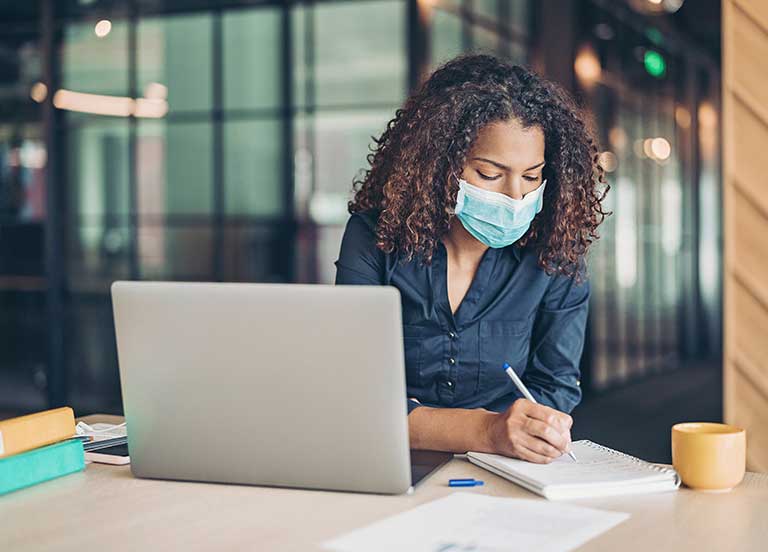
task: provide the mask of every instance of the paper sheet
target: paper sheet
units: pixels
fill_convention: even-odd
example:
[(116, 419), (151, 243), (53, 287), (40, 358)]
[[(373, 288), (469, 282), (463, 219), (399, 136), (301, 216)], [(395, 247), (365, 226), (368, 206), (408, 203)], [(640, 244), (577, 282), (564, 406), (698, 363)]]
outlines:
[(457, 493), (380, 521), (322, 544), (325, 549), (341, 552), (389, 552), (394, 550), (420, 552), (491, 552), (514, 551), (557, 552), (572, 550), (627, 519), (629, 514), (537, 500), (503, 498), (464, 492)]

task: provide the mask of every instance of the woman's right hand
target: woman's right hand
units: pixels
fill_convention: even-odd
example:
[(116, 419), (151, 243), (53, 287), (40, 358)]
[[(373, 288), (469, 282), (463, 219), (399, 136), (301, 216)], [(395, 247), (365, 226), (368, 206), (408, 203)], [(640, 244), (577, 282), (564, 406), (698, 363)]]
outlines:
[(491, 449), (495, 453), (536, 463), (546, 464), (570, 451), (572, 418), (568, 415), (549, 407), (522, 398), (517, 400), (504, 412), (495, 415), (487, 427), (487, 438)]

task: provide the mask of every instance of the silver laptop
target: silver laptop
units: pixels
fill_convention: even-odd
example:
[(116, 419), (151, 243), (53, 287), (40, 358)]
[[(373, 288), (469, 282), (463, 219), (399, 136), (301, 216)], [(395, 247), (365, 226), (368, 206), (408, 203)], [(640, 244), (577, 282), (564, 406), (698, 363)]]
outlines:
[[(114, 282), (112, 292), (121, 382), (132, 470), (139, 477), (385, 493), (405, 493), (412, 483), (405, 398), (405, 384), (399, 292), (391, 287), (253, 284)], [(424, 476), (451, 456), (421, 454), (413, 472)]]

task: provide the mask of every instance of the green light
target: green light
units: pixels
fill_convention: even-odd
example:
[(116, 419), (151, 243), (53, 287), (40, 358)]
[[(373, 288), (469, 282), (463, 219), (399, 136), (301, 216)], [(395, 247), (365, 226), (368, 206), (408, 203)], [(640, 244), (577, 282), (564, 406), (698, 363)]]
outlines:
[(652, 50), (647, 50), (644, 55), (644, 66), (647, 72), (651, 75), (658, 78), (662, 77), (666, 71), (666, 64), (664, 58), (659, 52)]

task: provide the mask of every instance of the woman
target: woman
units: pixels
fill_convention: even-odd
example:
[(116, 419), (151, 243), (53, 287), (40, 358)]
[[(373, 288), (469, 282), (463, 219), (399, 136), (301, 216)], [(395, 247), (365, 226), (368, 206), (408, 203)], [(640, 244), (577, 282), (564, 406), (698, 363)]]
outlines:
[[(539, 463), (548, 463), (569, 450), (572, 419), (568, 414), (580, 402), (579, 361), (583, 347), (589, 292), (583, 259), (605, 214), (600, 203), (607, 192), (595, 142), (574, 102), (561, 88), (527, 70), (486, 54), (459, 57), (440, 67), (391, 119), (368, 160), (371, 166), (362, 180), (355, 181), (355, 193), (337, 264), (336, 284), (393, 285), (401, 293), (411, 448), (492, 452)], [(538, 402), (523, 399), (502, 366), (509, 362)]]

